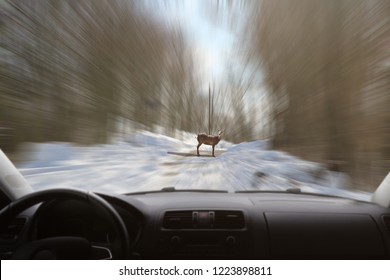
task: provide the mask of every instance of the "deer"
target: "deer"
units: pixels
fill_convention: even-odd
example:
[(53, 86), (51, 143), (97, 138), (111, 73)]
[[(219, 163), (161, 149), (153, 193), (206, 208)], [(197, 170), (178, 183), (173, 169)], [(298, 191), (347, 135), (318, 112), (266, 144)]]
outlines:
[(218, 131), (218, 135), (208, 135), (204, 133), (201, 133), (197, 135), (198, 144), (197, 147), (197, 156), (200, 156), (199, 151), (199, 147), (203, 144), (212, 146), (212, 156), (215, 157), (214, 153), (214, 149), (217, 144), (218, 144), (222, 137), (223, 131), (219, 130)]

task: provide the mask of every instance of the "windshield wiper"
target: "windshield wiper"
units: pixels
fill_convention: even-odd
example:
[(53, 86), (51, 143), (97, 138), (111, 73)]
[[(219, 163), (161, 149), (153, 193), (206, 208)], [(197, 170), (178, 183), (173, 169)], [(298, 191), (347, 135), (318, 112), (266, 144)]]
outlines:
[(166, 188), (162, 188), (161, 191), (166, 192), (213, 192), (222, 193), (226, 193), (229, 192), (225, 190), (221, 190), (205, 189), (177, 189), (174, 187), (164, 187)]
[(228, 191), (224, 190), (220, 190), (202, 189), (177, 189), (174, 187), (164, 187), (163, 189), (157, 190), (146, 191), (136, 192), (127, 193), (126, 195), (133, 195), (148, 194), (155, 193), (174, 192), (196, 192), (215, 193), (228, 193)]
[(315, 192), (303, 192), (301, 189), (297, 188), (288, 188), (290, 189), (282, 190), (243, 190), (235, 191), (235, 193), (282, 193), (280, 194), (287, 193), (300, 194), (304, 195), (315, 196), (325, 197), (332, 198), (351, 199), (355, 200), (364, 201), (359, 199), (343, 196), (331, 194)]
[(301, 189), (297, 188), (289, 188), (285, 190), (239, 190), (234, 192), (237, 193), (283, 193), (285, 192), (298, 194), (302, 193)]

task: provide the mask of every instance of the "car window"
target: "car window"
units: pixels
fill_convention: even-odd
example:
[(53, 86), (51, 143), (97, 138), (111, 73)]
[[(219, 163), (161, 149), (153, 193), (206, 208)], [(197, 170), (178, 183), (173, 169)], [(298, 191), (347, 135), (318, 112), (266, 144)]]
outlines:
[(113, 1), (0, 1), (0, 20), (0, 146), (34, 190), (62, 187), (70, 187), (110, 193), (130, 193), (173, 189), (177, 191), (184, 190), (242, 192), (268, 191), (313, 193), (340, 196), (369, 201), (372, 193), (390, 170), (390, 109), (389, 2), (380, 0), (359, 2), (345, 1)]

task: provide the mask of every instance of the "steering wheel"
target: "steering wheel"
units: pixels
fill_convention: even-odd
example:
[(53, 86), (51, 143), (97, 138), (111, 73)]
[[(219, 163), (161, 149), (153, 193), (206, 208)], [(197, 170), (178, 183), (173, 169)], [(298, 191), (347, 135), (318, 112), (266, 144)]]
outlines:
[(0, 211), (0, 225), (2, 229), (16, 216), (23, 211), (39, 203), (53, 200), (72, 199), (80, 200), (102, 211), (106, 214), (112, 225), (113, 232), (111, 240), (104, 244), (92, 242), (85, 238), (81, 237), (61, 236), (35, 240), (30, 237), (21, 244), (14, 252), (12, 258), (15, 259), (93, 259), (98, 258), (127, 259), (130, 254), (130, 243), (127, 229), (122, 219), (118, 213), (107, 201), (95, 194), (84, 190), (72, 189), (49, 189), (31, 193), (11, 203)]

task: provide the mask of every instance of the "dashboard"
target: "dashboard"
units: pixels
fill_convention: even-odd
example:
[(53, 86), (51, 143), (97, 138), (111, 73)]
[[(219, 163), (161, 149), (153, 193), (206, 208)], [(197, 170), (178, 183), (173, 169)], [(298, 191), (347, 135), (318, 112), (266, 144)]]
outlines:
[[(371, 203), (340, 198), (305, 194), (285, 193), (224, 193), (178, 192), (160, 192), (130, 195), (98, 194), (118, 212), (126, 227), (130, 250), (129, 259), (390, 259), (390, 209)], [(74, 236), (84, 238), (95, 244), (109, 243), (115, 233), (109, 216), (85, 202), (71, 199), (47, 201), (38, 206), (25, 210), (18, 218), (25, 217), (16, 237), (12, 237), (13, 242), (6, 243), (3, 232), (0, 244), (0, 250), (2, 258), (12, 257), (13, 248), (20, 244), (15, 240), (27, 238), (37, 240), (59, 236)]]

